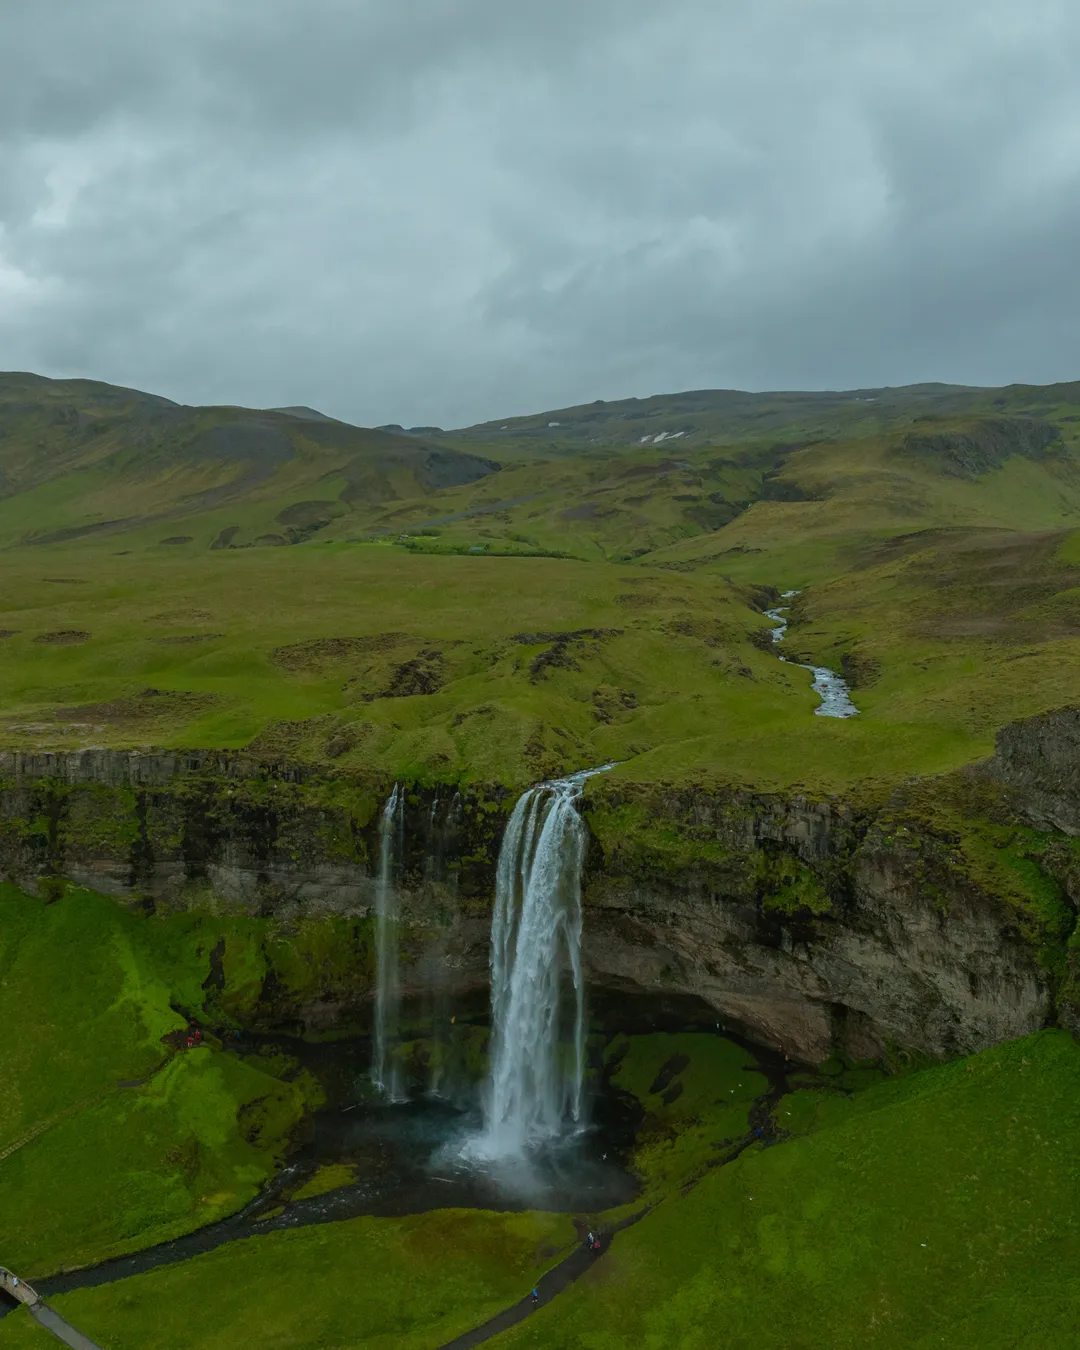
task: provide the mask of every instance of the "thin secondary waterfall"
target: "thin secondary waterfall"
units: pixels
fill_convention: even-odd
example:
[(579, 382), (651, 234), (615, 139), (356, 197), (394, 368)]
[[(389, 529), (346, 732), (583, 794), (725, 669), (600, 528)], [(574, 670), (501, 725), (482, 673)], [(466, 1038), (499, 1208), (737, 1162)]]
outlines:
[(584, 783), (599, 768), (538, 785), (520, 797), (508, 823), (499, 854), (491, 942), (492, 1052), (484, 1136), (476, 1142), (476, 1151), (490, 1157), (510, 1156), (558, 1135), (567, 1121), (581, 1121), (584, 1068), (584, 991), (581, 960), (582, 915), (580, 881), (587, 833), (576, 808)]
[(402, 1096), (400, 1069), (392, 1056), (399, 1029), (400, 998), (398, 926), (399, 922), (397, 886), (403, 847), (404, 823), (404, 791), (396, 783), (381, 816), (379, 870), (376, 885), (376, 956), (377, 960), (372, 1081), (390, 1100), (400, 1100)]

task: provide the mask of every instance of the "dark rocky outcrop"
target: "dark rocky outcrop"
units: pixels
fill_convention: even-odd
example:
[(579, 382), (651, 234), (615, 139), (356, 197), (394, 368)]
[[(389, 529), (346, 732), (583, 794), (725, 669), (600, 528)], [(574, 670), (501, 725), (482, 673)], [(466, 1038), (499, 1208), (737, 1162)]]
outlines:
[(935, 417), (916, 418), (921, 429), (907, 433), (900, 445), (901, 452), (928, 460), (946, 473), (958, 477), (973, 478), (999, 467), (1013, 455), (1036, 460), (1044, 458), (1062, 443), (1058, 426), (1038, 418), (1010, 417), (983, 417), (963, 426), (934, 426)]
[(1080, 836), (1080, 708), (1071, 707), (1045, 713), (1007, 726), (998, 733), (994, 756), (985, 771), (1012, 789), (1026, 814), (1037, 825), (1062, 831), (1071, 836)]
[[(587, 953), (592, 970), (628, 989), (699, 995), (714, 1007), (724, 1023), (799, 1060), (820, 1061), (838, 1049), (858, 1060), (901, 1049), (935, 1058), (968, 1052), (1037, 1029), (1054, 1016), (1054, 979), (1041, 958), (1039, 945), (1004, 898), (980, 884), (941, 838), (884, 808), (860, 811), (838, 804), (734, 794), (683, 793), (665, 802), (652, 793), (631, 809), (641, 823), (637, 834), (625, 827), (595, 859), (588, 886)], [(663, 848), (649, 848), (649, 835), (663, 841)], [(684, 836), (672, 856), (672, 833)]]

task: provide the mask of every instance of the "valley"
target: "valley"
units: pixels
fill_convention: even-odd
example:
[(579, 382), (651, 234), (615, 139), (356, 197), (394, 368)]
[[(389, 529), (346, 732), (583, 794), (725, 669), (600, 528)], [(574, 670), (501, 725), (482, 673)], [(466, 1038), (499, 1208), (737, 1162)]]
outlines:
[[(1080, 384), (979, 389), (939, 385), (831, 394), (692, 393), (571, 408), (462, 429), (355, 428), (307, 409), (190, 408), (114, 386), (13, 374), (0, 380), (0, 1259), (101, 1347), (445, 1347), (517, 1303), (550, 1271), (539, 1306), (492, 1336), (494, 1346), (1001, 1346), (1067, 1343), (1076, 1310), (1062, 1271), (1080, 1255), (1075, 1154), (1080, 1022)], [(0, 1303), (0, 1348), (45, 1343), (29, 1313)], [(590, 1228), (603, 1232), (603, 1251), (557, 1277)]]

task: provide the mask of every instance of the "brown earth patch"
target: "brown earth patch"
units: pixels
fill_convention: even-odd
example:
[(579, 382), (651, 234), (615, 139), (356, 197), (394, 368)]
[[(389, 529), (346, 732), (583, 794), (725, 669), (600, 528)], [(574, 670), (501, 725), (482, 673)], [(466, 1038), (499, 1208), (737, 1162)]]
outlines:
[(169, 624), (198, 624), (211, 622), (214, 617), (211, 612), (196, 607), (163, 612), (149, 616), (148, 621), (156, 623)]
[(599, 642), (622, 635), (622, 629), (585, 629), (559, 633), (516, 634), (515, 640), (523, 645), (534, 645), (541, 642), (552, 644), (534, 658), (530, 665), (530, 679), (534, 684), (549, 671), (556, 668), (581, 669), (576, 658), (585, 654), (587, 641)]
[(424, 649), (414, 658), (403, 663), (395, 669), (388, 684), (378, 692), (362, 694), (363, 702), (371, 702), (380, 698), (396, 698), (435, 694), (445, 685), (445, 660), (441, 652), (435, 649)]
[(58, 720), (76, 723), (90, 723), (123, 724), (151, 722), (165, 718), (190, 717), (203, 712), (220, 701), (217, 696), (183, 691), (165, 691), (148, 688), (133, 696), (103, 702), (56, 709), (53, 715)]
[(494, 712), (492, 705), (481, 705), (479, 706), (462, 712), (456, 713), (452, 719), (451, 725), (456, 728), (475, 717), (483, 717), (492, 715)]
[(523, 645), (535, 645), (552, 642), (566, 642), (577, 639), (592, 639), (598, 641), (621, 636), (624, 630), (620, 629), (610, 629), (589, 628), (578, 630), (528, 633), (519, 633), (514, 636), (513, 641)]
[(193, 536), (172, 536), (161, 539), (159, 542), (160, 545), (181, 545), (193, 542)]
[(341, 727), (326, 741), (324, 752), (327, 758), (335, 759), (364, 744), (374, 736), (376, 729), (371, 723), (354, 722)]
[(931, 612), (919, 627), (929, 635), (942, 638), (988, 637), (1027, 642), (1080, 634), (1080, 599), (1060, 594), (1080, 588), (1080, 569), (1056, 561), (1054, 556), (1067, 532), (1057, 530), (1030, 533), (974, 531), (951, 539), (930, 554), (912, 559), (909, 575), (930, 593)]
[(676, 471), (686, 470), (691, 467), (686, 461), (679, 461), (665, 460), (657, 464), (636, 466), (623, 470), (621, 474), (621, 478), (634, 478), (655, 475), (663, 475)]
[(310, 672), (315, 673), (359, 658), (390, 651), (415, 639), (406, 634), (390, 632), (359, 637), (335, 637), (315, 639), (274, 649), (270, 654), (270, 659), (281, 668), (294, 673)]
[(0, 640), (15, 636), (19, 630), (7, 629), (0, 629)]
[[(865, 570), (905, 558), (922, 551), (959, 541), (982, 536), (996, 536), (1001, 533), (988, 528), (972, 527), (937, 527), (894, 536), (868, 544), (858, 544), (848, 557), (853, 570)], [(740, 546), (738, 550), (728, 550), (745, 552), (750, 551)]]
[(91, 633), (81, 630), (57, 630), (39, 634), (32, 640), (36, 643), (48, 645), (65, 646), (79, 645), (90, 639)]
[(636, 709), (638, 705), (636, 696), (633, 692), (620, 690), (612, 686), (603, 685), (595, 689), (592, 694), (593, 714), (597, 721), (604, 724), (609, 724), (620, 714)]
[(230, 525), (222, 529), (210, 546), (211, 550), (220, 550), (228, 548), (236, 536), (240, 531), (240, 525)]
[(857, 647), (841, 654), (841, 674), (851, 689), (864, 689), (873, 685), (880, 678), (881, 668), (881, 661)]
[(269, 723), (248, 744), (247, 749), (252, 752), (264, 756), (297, 754), (304, 745), (316, 737), (320, 739), (325, 736), (328, 729), (334, 725), (336, 720), (332, 713), (311, 718), (292, 721), (280, 721)]
[(661, 625), (661, 631), (676, 636), (684, 636), (702, 640), (706, 646), (715, 647), (727, 642), (737, 642), (742, 638), (742, 632), (733, 626), (714, 619), (704, 618), (688, 613), (683, 613)]
[(343, 512), (341, 504), (334, 500), (310, 500), (295, 503), (283, 509), (275, 518), (278, 524), (305, 529), (322, 528)]

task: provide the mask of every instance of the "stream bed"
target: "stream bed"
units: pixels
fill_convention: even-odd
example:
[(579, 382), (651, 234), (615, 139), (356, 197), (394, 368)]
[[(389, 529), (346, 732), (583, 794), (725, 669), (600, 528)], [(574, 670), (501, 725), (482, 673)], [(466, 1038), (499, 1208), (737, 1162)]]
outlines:
[[(857, 715), (859, 711), (852, 702), (849, 687), (842, 677), (830, 669), (792, 661), (777, 651), (778, 659), (786, 663), (797, 665), (812, 672), (814, 676), (812, 687), (822, 701), (814, 713), (819, 716), (846, 718)], [(778, 645), (784, 640), (788, 626), (787, 614), (790, 605), (782, 605), (766, 611), (765, 616), (774, 622), (772, 633), (774, 644)], [(796, 589), (782, 593), (781, 600), (791, 600), (800, 593)]]

